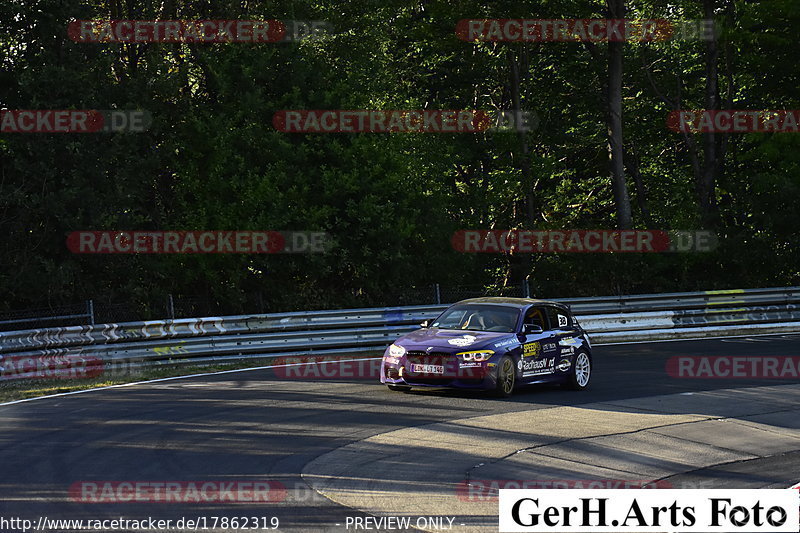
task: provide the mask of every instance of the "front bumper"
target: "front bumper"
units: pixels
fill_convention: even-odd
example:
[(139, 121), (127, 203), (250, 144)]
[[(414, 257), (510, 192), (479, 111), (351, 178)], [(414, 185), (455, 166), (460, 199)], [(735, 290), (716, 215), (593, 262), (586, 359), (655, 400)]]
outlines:
[(404, 385), (416, 387), (489, 389), (495, 387), (495, 364), (489, 361), (474, 363), (464, 364), (453, 358), (442, 365), (444, 369), (444, 373), (416, 372), (412, 371), (411, 363), (404, 357), (397, 362), (388, 362), (385, 358), (381, 366), (381, 383), (388, 384)]

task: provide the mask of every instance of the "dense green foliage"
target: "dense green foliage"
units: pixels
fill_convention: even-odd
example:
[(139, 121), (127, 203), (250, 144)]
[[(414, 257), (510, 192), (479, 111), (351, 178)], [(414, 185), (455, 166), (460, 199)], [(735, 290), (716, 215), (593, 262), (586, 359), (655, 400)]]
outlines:
[[(527, 276), (535, 295), (550, 296), (670, 291), (797, 284), (800, 248), (795, 230), (800, 196), (800, 135), (788, 133), (730, 134), (715, 157), (714, 213), (704, 213), (697, 199), (691, 161), (691, 138), (702, 157), (702, 133), (685, 137), (666, 128), (666, 117), (677, 101), (684, 110), (705, 108), (706, 63), (700, 40), (624, 44), (623, 121), (626, 154), (637, 164), (640, 186), (628, 175), (634, 227), (653, 229), (713, 229), (721, 238), (717, 251), (700, 254), (576, 254), (540, 255), (460, 254), (450, 247), (450, 237), (457, 229), (560, 228), (614, 228), (617, 224), (609, 171), (605, 115), (606, 43), (467, 43), (456, 38), (455, 25), (461, 18), (605, 18), (604, 5), (583, 0), (478, 2), (335, 0), (217, 2), (213, 1), (13, 0), (0, 4), (0, 107), (8, 109), (145, 109), (154, 117), (149, 132), (116, 134), (3, 134), (0, 138), (0, 287), (5, 309), (94, 298), (137, 305), (144, 313), (168, 294), (214, 300), (224, 312), (391, 304), (406, 288), (431, 285), (517, 285)], [(800, 23), (800, 4), (792, 0), (716, 0), (719, 87), (724, 109), (800, 109), (794, 28)], [(246, 229), (327, 231), (337, 246), (325, 255), (73, 255), (64, 244), (68, 232), (87, 229)], [(538, 115), (540, 126), (520, 137), (515, 132), (286, 134), (272, 128), (272, 114), (283, 109), (512, 109), (515, 68), (519, 70), (519, 106)], [(65, 28), (71, 19), (158, 19), (295, 19), (327, 21), (335, 31), (322, 38), (294, 43), (234, 44), (87, 44), (70, 41)], [(696, 0), (628, 1), (628, 18), (700, 19), (704, 13)]]

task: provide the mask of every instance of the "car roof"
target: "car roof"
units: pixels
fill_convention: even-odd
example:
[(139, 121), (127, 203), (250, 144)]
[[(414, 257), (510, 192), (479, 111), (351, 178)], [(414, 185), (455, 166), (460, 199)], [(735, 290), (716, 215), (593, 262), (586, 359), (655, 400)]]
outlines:
[(524, 298), (498, 297), (481, 297), (462, 300), (452, 305), (469, 304), (485, 304), (500, 305), (508, 307), (514, 307), (521, 309), (533, 305), (552, 305), (567, 310), (570, 308), (566, 305), (558, 302), (547, 300)]

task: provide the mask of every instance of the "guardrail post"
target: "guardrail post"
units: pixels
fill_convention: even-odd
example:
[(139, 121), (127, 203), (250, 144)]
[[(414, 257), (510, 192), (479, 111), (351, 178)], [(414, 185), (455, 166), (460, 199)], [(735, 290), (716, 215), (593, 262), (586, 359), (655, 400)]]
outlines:
[(174, 304), (173, 296), (172, 294), (168, 294), (168, 298), (167, 305), (168, 309), (167, 310), (169, 318), (173, 320), (175, 319)]
[(523, 281), (523, 297), (526, 298), (530, 298), (530, 288), (529, 281), (526, 277)]
[(86, 301), (87, 309), (87, 313), (90, 325), (95, 325), (95, 318), (94, 311), (93, 300), (90, 299)]
[(441, 304), (440, 284), (436, 283), (434, 285), (435, 298), (435, 302), (437, 305)]

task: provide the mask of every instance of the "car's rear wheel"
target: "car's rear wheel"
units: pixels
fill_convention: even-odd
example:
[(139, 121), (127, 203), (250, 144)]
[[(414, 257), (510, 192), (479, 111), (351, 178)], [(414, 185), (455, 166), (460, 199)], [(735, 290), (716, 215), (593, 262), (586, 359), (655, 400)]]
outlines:
[(573, 390), (582, 390), (588, 387), (592, 372), (592, 362), (590, 357), (584, 352), (578, 352), (574, 362), (566, 385)]
[(513, 394), (516, 378), (516, 374), (513, 361), (510, 357), (505, 356), (498, 362), (495, 393), (498, 397), (509, 397)]
[(411, 386), (396, 385), (389, 384), (388, 386), (389, 390), (393, 391), (402, 392), (408, 392), (411, 390)]

